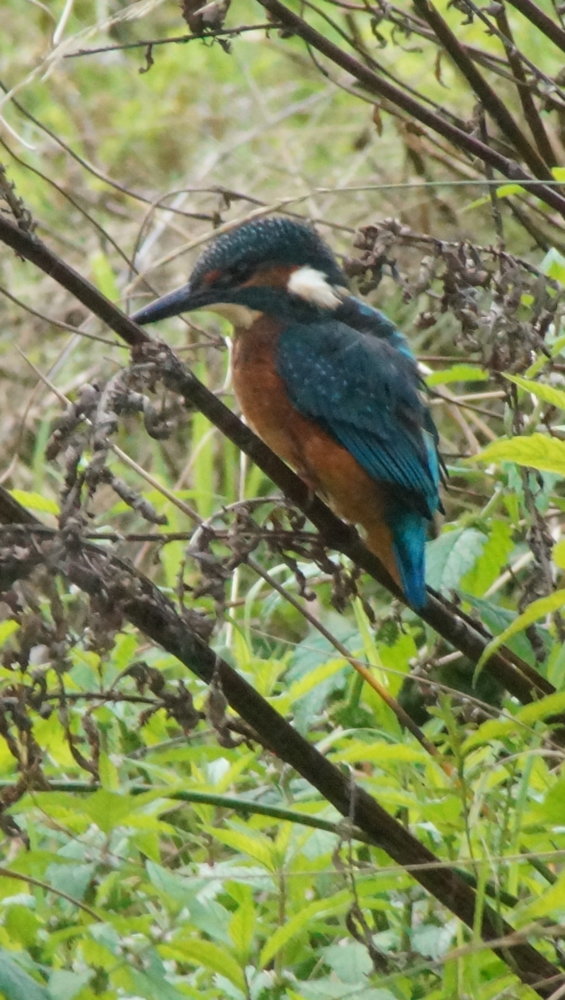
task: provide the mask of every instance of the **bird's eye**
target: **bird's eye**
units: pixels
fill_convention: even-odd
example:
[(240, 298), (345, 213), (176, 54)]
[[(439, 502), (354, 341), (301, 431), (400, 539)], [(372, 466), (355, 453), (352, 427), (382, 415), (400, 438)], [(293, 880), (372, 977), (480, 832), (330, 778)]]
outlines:
[(244, 262), (240, 262), (232, 265), (227, 271), (226, 275), (230, 284), (242, 284), (250, 278), (253, 272), (254, 268)]

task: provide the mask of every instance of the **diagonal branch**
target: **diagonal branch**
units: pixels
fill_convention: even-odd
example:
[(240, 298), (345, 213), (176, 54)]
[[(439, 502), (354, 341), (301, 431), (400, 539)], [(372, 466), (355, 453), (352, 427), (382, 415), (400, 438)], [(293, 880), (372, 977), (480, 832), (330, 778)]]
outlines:
[[(242, 451), (247, 454), (319, 530), (326, 544), (347, 556), (399, 599), (404, 598), (378, 560), (365, 546), (354, 529), (346, 525), (317, 498), (312, 498), (305, 484), (277, 456), (186, 368), (165, 344), (158, 344), (75, 270), (69, 266), (43, 243), (0, 216), (0, 239), (52, 277), (102, 320), (139, 354), (150, 351), (155, 359), (155, 351), (166, 384), (197, 408), (230, 440)], [(419, 615), (449, 643), (477, 664), (492, 637), (488, 631), (443, 597), (428, 589), (428, 602)], [(523, 704), (555, 692), (555, 688), (531, 666), (507, 648), (503, 647), (492, 655), (485, 667)], [(565, 718), (555, 717), (553, 722), (565, 725)], [(554, 739), (561, 739), (559, 729)]]
[(370, 841), (403, 867), (420, 866), (410, 871), (418, 882), (471, 929), (479, 928), (481, 937), (518, 977), (541, 997), (548, 1000), (565, 980), (559, 969), (534, 948), (490, 906), (478, 898), (474, 890), (458, 872), (449, 868), (362, 788), (356, 785), (306, 740), (249, 684), (194, 633), (159, 589), (124, 560), (109, 555), (95, 546), (74, 540), (73, 548), (64, 553), (59, 534), (38, 543), (30, 541), (29, 520), (39, 527), (41, 523), (22, 508), (18, 515), (16, 502), (0, 488), (0, 521), (16, 517), (23, 526), (13, 529), (19, 555), (11, 558), (6, 545), (0, 565), (0, 580), (9, 583), (30, 573), (35, 567), (46, 563), (100, 603), (106, 602), (114, 615), (116, 608), (145, 635), (172, 655), (205, 682), (218, 681), (230, 705), (255, 731), (262, 742), (299, 773), (350, 822), (364, 832)]
[(548, 180), (552, 179), (551, 171), (537, 152), (530, 144), (503, 102), (481, 74), (446, 22), (429, 0), (413, 0), (415, 8), (431, 27), (435, 35), (456, 66), (466, 79), (481, 102), (485, 110), (497, 123), (500, 129), (536, 176)]
[(551, 18), (531, 0), (507, 0), (556, 45), (565, 52), (565, 31), (559, 23)]
[[(438, 114), (363, 64), (353, 56), (346, 52), (292, 11), (279, 0), (258, 0), (270, 12), (274, 18), (351, 75), (370, 92), (390, 101), (414, 119), (446, 138), (458, 148), (483, 161), (509, 179), (527, 184), (530, 191), (565, 217), (565, 197), (550, 185), (537, 180), (525, 171), (518, 163), (506, 157), (477, 138)], [(547, 171), (544, 164), (544, 176)]]
[(499, 36), (504, 46), (508, 64), (516, 81), (516, 85), (523, 112), (531, 133), (545, 162), (549, 166), (557, 164), (558, 160), (557, 154), (553, 151), (550, 140), (532, 94), (521, 55), (514, 40), (506, 9), (503, 4), (498, 4), (494, 14), (499, 30)]

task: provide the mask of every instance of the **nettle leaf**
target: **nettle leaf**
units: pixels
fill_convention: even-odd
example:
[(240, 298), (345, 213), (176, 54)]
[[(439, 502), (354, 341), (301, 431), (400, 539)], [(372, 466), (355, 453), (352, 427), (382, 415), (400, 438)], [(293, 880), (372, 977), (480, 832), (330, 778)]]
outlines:
[(519, 375), (505, 374), (505, 378), (518, 386), (542, 401), (557, 408), (565, 410), (565, 391), (554, 387)]
[(489, 464), (493, 462), (511, 462), (543, 471), (551, 472), (565, 476), (565, 443), (556, 439), (540, 433), (535, 433), (529, 436), (519, 436), (498, 441), (490, 444), (478, 454), (465, 459), (466, 462)]
[(472, 569), (482, 552), (487, 540), (487, 535), (475, 528), (464, 527), (457, 529), (445, 531), (440, 537), (427, 544), (426, 551), (426, 559), (427, 563), (426, 580), (427, 584), (435, 589), (445, 593), (457, 587), (464, 576)]

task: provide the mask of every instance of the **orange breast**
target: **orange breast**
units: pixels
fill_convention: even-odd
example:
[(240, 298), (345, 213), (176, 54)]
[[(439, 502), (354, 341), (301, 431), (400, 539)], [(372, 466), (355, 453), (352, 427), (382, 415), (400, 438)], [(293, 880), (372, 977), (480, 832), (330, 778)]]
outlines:
[(350, 522), (362, 525), (366, 531), (368, 545), (384, 564), (390, 575), (401, 585), (392, 548), (391, 532), (384, 520), (385, 489), (367, 474), (352, 455), (329, 435), (316, 421), (300, 413), (289, 399), (284, 383), (275, 368), (274, 355), (279, 332), (270, 321), (261, 318), (248, 330), (237, 332), (233, 355), (233, 380), (235, 392), (246, 420), (271, 449), (294, 468), (312, 490), (327, 499), (338, 514)]

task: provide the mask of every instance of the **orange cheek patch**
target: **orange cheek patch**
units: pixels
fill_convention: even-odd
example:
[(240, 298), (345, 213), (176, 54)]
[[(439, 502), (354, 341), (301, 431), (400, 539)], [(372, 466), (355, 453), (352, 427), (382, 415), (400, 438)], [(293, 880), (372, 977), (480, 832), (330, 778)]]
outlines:
[(247, 281), (243, 285), (243, 287), (264, 286), (283, 288), (287, 288), (290, 275), (295, 268), (288, 266), (276, 265), (267, 267), (261, 268)]

